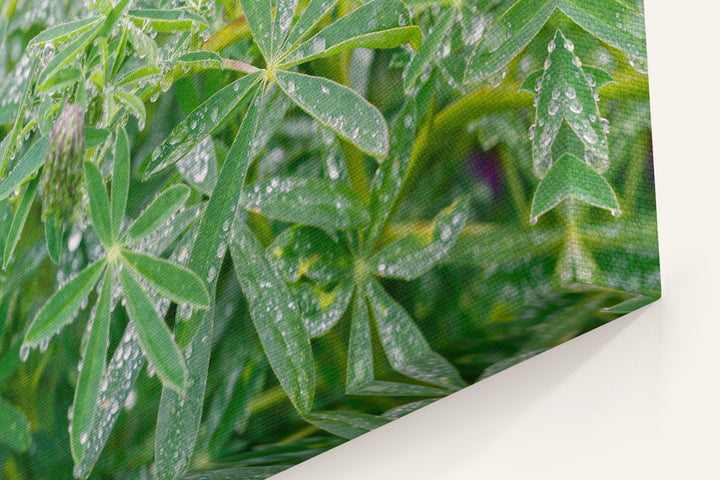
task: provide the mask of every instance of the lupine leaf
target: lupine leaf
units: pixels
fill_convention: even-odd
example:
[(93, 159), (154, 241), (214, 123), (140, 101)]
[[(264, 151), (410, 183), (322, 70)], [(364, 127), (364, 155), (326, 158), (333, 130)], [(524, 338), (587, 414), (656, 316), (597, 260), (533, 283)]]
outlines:
[(268, 257), (278, 273), (290, 283), (294, 283), (304, 276), (317, 282), (324, 283), (332, 283), (346, 274), (353, 266), (349, 253), (339, 238), (331, 235), (319, 228), (299, 226), (293, 226), (278, 235), (267, 250)]
[(169, 330), (163, 319), (159, 316), (154, 306), (140, 286), (127, 269), (123, 268), (119, 273), (120, 280), (128, 314), (137, 331), (139, 341), (146, 356), (152, 363), (164, 386), (179, 392), (184, 392), (187, 380), (187, 371), (184, 360), (177, 346), (172, 338)]
[(441, 49), (441, 43), (445, 38), (453, 23), (455, 12), (451, 10), (447, 10), (433, 27), (432, 32), (425, 38), (422, 47), (409, 64), (404, 75), (404, 85), (406, 92), (410, 92), (415, 86), (416, 81)]
[(367, 297), (369, 306), (372, 310), (382, 344), (389, 361), (395, 370), (418, 380), (453, 390), (463, 388), (465, 384), (452, 364), (432, 350), (422, 334), (404, 309), (388, 295), (382, 287), (373, 280), (367, 283)]
[(596, 93), (585, 73), (580, 66), (580, 60), (573, 54), (574, 46), (559, 30), (547, 48), (550, 52), (543, 76), (538, 80), (536, 88), (537, 96), (536, 123), (534, 128), (533, 149), (534, 170), (539, 178), (544, 178), (553, 163), (553, 154), (552, 147), (565, 121), (584, 145), (586, 162), (601, 174), (608, 169), (609, 161), (607, 136), (595, 97)]
[(60, 331), (64, 326), (73, 320), (75, 314), (97, 283), (106, 265), (104, 258), (87, 267), (74, 278), (61, 287), (58, 291), (54, 293), (38, 313), (30, 325), (24, 338), (23, 345), (33, 347), (50, 338)]
[(112, 233), (113, 238), (117, 238), (120, 231), (125, 213), (129, 191), (130, 173), (130, 149), (129, 142), (125, 128), (121, 126), (118, 128), (113, 169), (111, 195), (111, 199), (110, 203), (111, 207)]
[(46, 245), (50, 259), (56, 264), (59, 264), (61, 259), (63, 247), (63, 236), (64, 226), (56, 217), (52, 217), (45, 220), (45, 233)]
[(92, 219), (92, 224), (95, 231), (103, 244), (107, 246), (111, 245), (113, 239), (111, 227), (111, 215), (110, 204), (105, 186), (102, 179), (102, 175), (98, 167), (93, 162), (85, 162), (85, 175), (89, 199), (90, 209), (90, 215)]
[(209, 196), (211, 194), (217, 180), (217, 160), (212, 137), (208, 136), (176, 163), (176, 167), (185, 180), (199, 190)]
[(382, 114), (372, 105), (351, 89), (327, 79), (286, 71), (277, 71), (275, 74), (279, 84), (288, 96), (300, 107), (318, 121), (369, 154), (379, 156), (386, 156), (389, 146), (388, 129)]
[(27, 185), (23, 193), (9, 229), (5, 242), (3, 258), (3, 269), (7, 268), (17, 245), (20, 239), (21, 234), (37, 192), (37, 188), (42, 174), (38, 174)]
[(40, 74), (37, 83), (37, 91), (40, 92), (51, 86), (50, 80), (55, 73), (70, 62), (74, 58), (84, 49), (88, 46), (93, 39), (97, 36), (103, 25), (101, 22), (81, 35), (75, 40), (52, 58), (45, 68)]
[(271, 54), (274, 56), (278, 53), (290, 29), (298, 4), (298, 0), (278, 0), (273, 14), (272, 37), (271, 42), (272, 46), (272, 50)]
[(548, 174), (540, 183), (536, 191), (531, 208), (531, 222), (535, 222), (538, 217), (550, 210), (566, 199), (577, 199), (595, 206), (609, 210), (615, 215), (620, 215), (620, 207), (614, 191), (608, 182), (599, 174), (584, 162), (571, 154), (565, 154), (553, 166)]
[(192, 271), (168, 261), (137, 253), (125, 249), (122, 254), (124, 262), (138, 273), (164, 296), (178, 303), (183, 303), (206, 309), (210, 303), (208, 291), (200, 278)]
[(88, 433), (91, 427), (94, 410), (99, 395), (105, 368), (105, 361), (109, 344), (109, 338), (111, 311), (112, 273), (108, 270), (103, 281), (102, 288), (97, 304), (95, 316), (92, 320), (90, 333), (82, 355), (82, 367), (79, 373), (74, 396), (70, 436), (71, 452), (76, 463), (81, 461), (88, 439)]
[[(156, 431), (155, 452), (158, 475), (161, 480), (177, 478), (188, 467), (194, 450), (201, 418), (210, 351), (209, 339), (213, 337), (214, 311), (211, 307), (206, 311), (193, 311), (189, 318), (176, 323), (175, 330), (180, 345), (186, 352), (190, 349), (188, 360), (188, 375), (189, 391), (182, 405), (180, 395), (164, 387), (161, 398)], [(201, 278), (206, 280), (212, 303), (219, 270), (225, 255), (225, 250), (230, 234), (230, 229), (250, 161), (250, 153), (261, 109), (262, 96), (258, 92), (262, 89), (256, 89), (252, 95), (250, 105), (228, 154), (199, 226), (199, 230), (191, 250), (188, 266)]]
[(410, 280), (417, 278), (430, 270), (436, 263), (442, 259), (456, 242), (466, 222), (468, 215), (468, 200), (466, 198), (455, 203), (441, 212), (435, 219), (433, 223), (432, 231), (418, 234), (410, 234), (396, 241), (379, 252), (368, 262), (372, 272), (380, 276)]
[(182, 185), (174, 185), (166, 190), (153, 200), (150, 204), (130, 227), (127, 232), (128, 242), (135, 243), (149, 235), (167, 221), (169, 217), (177, 211), (186, 201), (190, 193), (189, 187)]
[(405, 43), (409, 43), (418, 51), (422, 44), (422, 33), (418, 26), (411, 25), (411, 18), (406, 6), (398, 0), (374, 0), (354, 10), (333, 23), (294, 49), (283, 63), (284, 68), (317, 58), (329, 56), (349, 49), (361, 47), (368, 48), (395, 48)]
[(517, 56), (531, 41), (545, 24), (555, 10), (558, 0), (516, 0), (492, 25), (485, 34), (483, 39), (476, 47), (468, 62), (464, 82), (475, 82), (487, 79), (497, 73)]
[(48, 140), (47, 135), (34, 143), (21, 158), (5, 179), (0, 184), (0, 200), (7, 198), (13, 192), (18, 188), (43, 165), (47, 148)]
[(190, 69), (197, 71), (211, 69), (223, 69), (223, 64), (222, 57), (215, 52), (207, 51), (196, 51), (183, 54), (175, 61), (176, 66), (180, 66), (183, 70)]
[(297, 44), (308, 37), (312, 33), (314, 28), (331, 10), (337, 4), (338, 0), (310, 0), (298, 19), (291, 29), (287, 36), (286, 43), (286, 51), (293, 49)]
[(94, 16), (64, 23), (48, 28), (37, 35), (29, 42), (27, 48), (30, 49), (36, 46), (49, 42), (57, 43), (62, 42), (66, 42), (81, 33), (84, 32), (100, 23), (105, 18), (100, 16)]
[(30, 425), (21, 411), (0, 397), (0, 425), (2, 425), (2, 429), (0, 429), (0, 444), (4, 444), (14, 450), (21, 452), (27, 451), (30, 445)]
[(295, 407), (302, 415), (311, 412), (315, 387), (315, 371), (312, 352), (301, 316), (284, 283), (277, 275), (266, 258), (264, 250), (250, 229), (243, 224), (235, 222), (235, 238), (231, 245), (233, 262), (239, 283), (247, 300), (252, 319), (269, 362), (278, 379)]
[(327, 412), (314, 412), (303, 417), (309, 422), (335, 435), (348, 439), (352, 439), (386, 424), (390, 421), (382, 417), (360, 412), (342, 411), (331, 411)]
[(140, 129), (143, 130), (146, 120), (146, 109), (144, 104), (140, 98), (133, 94), (122, 90), (116, 89), (113, 94), (119, 103), (126, 107), (126, 109), (136, 117)]
[(184, 8), (177, 8), (173, 9), (130, 9), (127, 13), (128, 18), (134, 21), (137, 26), (142, 26), (147, 23), (150, 28), (158, 32), (165, 32), (174, 33), (189, 30), (195, 25), (196, 26), (207, 28), (207, 22), (203, 17), (188, 9)]
[(367, 208), (347, 184), (326, 179), (290, 178), (277, 178), (255, 183), (244, 191), (241, 201), (245, 208), (271, 218), (330, 229), (345, 229), (361, 227), (367, 224), (370, 219)]
[(273, 26), (272, 17), (272, 8), (273, 6), (271, 2), (251, 0), (240, 0), (240, 4), (243, 12), (253, 36), (255, 42), (266, 59), (270, 59), (272, 51), (272, 30)]
[(174, 127), (171, 133), (162, 145), (157, 148), (144, 166), (144, 173), (146, 177), (151, 175), (173, 164), (182, 158), (209, 135), (216, 131), (232, 113), (260, 78), (260, 73), (249, 75), (238, 80), (217, 92)]
[(347, 278), (339, 283), (334, 287), (303, 282), (290, 286), (290, 293), (297, 302), (303, 314), (303, 320), (310, 338), (322, 336), (338, 322), (347, 308), (352, 296), (354, 283), (352, 278)]
[(198, 473), (189, 474), (182, 477), (181, 480), (264, 480), (289, 468), (288, 466), (264, 466), (260, 467), (241, 467), (202, 471)]
[(375, 379), (370, 320), (362, 286), (358, 286), (356, 291), (352, 314), (352, 320), (348, 351), (346, 390), (349, 395), (420, 396), (441, 396), (447, 394), (447, 390), (422, 385), (378, 380)]

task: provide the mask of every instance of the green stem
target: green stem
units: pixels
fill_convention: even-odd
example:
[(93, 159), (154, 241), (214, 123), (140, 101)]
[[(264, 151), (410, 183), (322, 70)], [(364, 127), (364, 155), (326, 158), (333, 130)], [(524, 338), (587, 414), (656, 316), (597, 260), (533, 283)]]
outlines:
[(348, 172), (350, 182), (351, 186), (355, 192), (366, 204), (370, 202), (369, 185), (364, 164), (363, 154), (355, 147), (347, 141), (340, 139), (340, 143)]

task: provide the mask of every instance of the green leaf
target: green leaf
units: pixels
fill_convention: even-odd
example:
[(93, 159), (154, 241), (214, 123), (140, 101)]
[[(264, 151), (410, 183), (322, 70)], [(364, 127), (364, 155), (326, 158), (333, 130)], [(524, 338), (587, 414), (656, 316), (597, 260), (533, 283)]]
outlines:
[(23, 193), (9, 229), (5, 243), (3, 258), (3, 269), (6, 269), (10, 262), (11, 258), (20, 239), (21, 234), (31, 208), (32, 204), (37, 192), (37, 188), (40, 181), (41, 175), (39, 174), (29, 182)]
[(131, 113), (135, 116), (138, 122), (138, 128), (143, 131), (146, 120), (146, 109), (142, 100), (134, 94), (126, 92), (122, 90), (117, 89), (113, 91), (114, 98), (127, 109)]
[(132, 244), (137, 242), (151, 234), (161, 226), (180, 208), (184, 205), (190, 194), (190, 188), (184, 185), (178, 184), (167, 189), (157, 196), (130, 227), (126, 234), (127, 243)]
[(105, 18), (101, 16), (93, 16), (91, 17), (72, 21), (54, 26), (46, 29), (34, 37), (27, 45), (28, 50), (32, 50), (33, 48), (49, 42), (58, 43), (65, 43), (74, 39), (81, 33), (86, 31), (99, 24)]
[(138, 27), (149, 28), (157, 32), (171, 33), (175, 33), (179, 31), (190, 31), (194, 26), (200, 29), (209, 27), (206, 20), (200, 15), (186, 8), (176, 8), (172, 9), (131, 9), (126, 12), (129, 19), (135, 22)]
[(63, 247), (63, 242), (64, 224), (60, 222), (54, 216), (45, 220), (45, 235), (47, 251), (51, 260), (56, 264), (60, 264)]
[(395, 370), (409, 377), (431, 384), (437, 385), (452, 390), (457, 390), (463, 388), (465, 384), (454, 366), (444, 358), (432, 350), (424, 337), (405, 310), (387, 294), (383, 288), (373, 280), (367, 283), (367, 299), (373, 314), (384, 350), (390, 363)]
[(27, 451), (30, 445), (30, 424), (22, 412), (0, 397), (0, 425), (2, 425), (2, 429), (0, 429), (0, 443), (5, 445), (16, 451), (21, 452)]
[(272, 10), (273, 5), (272, 2), (249, 0), (240, 0), (242, 11), (246, 19), (254, 40), (266, 60), (271, 59), (272, 49), (272, 30), (273, 26), (272, 17), (273, 17)]
[(243, 77), (219, 91), (188, 115), (185, 119), (175, 126), (165, 142), (157, 148), (144, 166), (144, 175), (147, 177), (175, 163), (186, 155), (209, 135), (217, 130), (238, 106), (252, 88), (261, 79), (260, 72)]
[(83, 73), (80, 69), (73, 67), (66, 67), (56, 71), (53, 75), (48, 78), (47, 82), (48, 86), (44, 89), (47, 94), (53, 93), (74, 85), (82, 78)]
[(110, 203), (107, 195), (107, 191), (102, 179), (102, 175), (98, 167), (92, 162), (86, 161), (84, 165), (86, 182), (87, 186), (92, 224), (94, 229), (102, 243), (106, 246), (110, 246), (113, 242), (113, 237), (111, 227), (111, 216)]
[(19, 97), (20, 103), (17, 110), (13, 116), (14, 120), (12, 128), (5, 136), (0, 144), (0, 176), (3, 175), (10, 161), (10, 157), (16, 153), (17, 149), (16, 143), (25, 122), (25, 115), (29, 102), (32, 84), (33, 79), (39, 62), (35, 59), (31, 59), (27, 63), (19, 61), (18, 65), (23, 67), (23, 71), (16, 73), (24, 83)]
[(315, 179), (290, 177), (281, 179), (276, 178), (256, 183), (244, 191), (240, 201), (246, 209), (274, 219), (331, 229), (349, 229), (361, 227), (367, 224), (370, 219), (367, 208), (347, 184), (322, 178)]
[(199, 71), (211, 69), (223, 69), (223, 59), (216, 52), (208, 51), (196, 51), (192, 52), (186, 53), (177, 58), (175, 65), (180, 67), (184, 71), (188, 70)]
[(618, 0), (596, 0), (592, 1), (580, 0), (562, 0), (559, 5), (562, 11), (584, 29), (614, 47), (633, 56), (647, 60), (645, 26), (645, 20), (643, 15), (635, 9), (630, 7)]
[(198, 190), (207, 195), (210, 196), (217, 180), (217, 161), (214, 143), (213, 144), (212, 137), (208, 136), (176, 163), (176, 167), (184, 179)]
[(305, 416), (305, 420), (320, 428), (340, 437), (348, 439), (352, 439), (386, 424), (391, 421), (382, 417), (360, 412), (342, 411), (330, 411), (328, 412), (314, 412)]
[(312, 34), (314, 29), (320, 22), (335, 6), (339, 0), (310, 0), (296, 22), (290, 30), (285, 41), (284, 51), (291, 51), (297, 44), (305, 39)]
[(169, 330), (163, 319), (159, 316), (153, 305), (138, 283), (126, 269), (120, 269), (119, 275), (126, 307), (129, 316), (136, 328), (140, 344), (147, 358), (153, 365), (164, 386), (182, 394), (186, 390), (187, 376), (187, 371), (183, 357), (172, 338)]
[(234, 226), (235, 239), (230, 246), (237, 278), (248, 304), (252, 319), (269, 362), (278, 379), (295, 407), (302, 415), (311, 412), (315, 388), (315, 371), (312, 351), (304, 325), (296, 304), (292, 300), (285, 284), (277, 275), (266, 258), (264, 250), (250, 229), (237, 221)]
[(537, 95), (536, 123), (534, 128), (533, 147), (533, 157), (535, 174), (542, 180), (552, 165), (554, 155), (552, 148), (564, 122), (570, 126), (584, 146), (586, 162), (601, 174), (608, 169), (609, 157), (605, 122), (601, 117), (594, 90), (574, 53), (574, 46), (559, 30), (548, 47), (550, 51), (546, 68), (536, 87)]
[(333, 288), (323, 285), (315, 285), (303, 282), (289, 287), (292, 295), (296, 300), (303, 315), (303, 320), (309, 337), (314, 338), (324, 335), (338, 322), (346, 310), (352, 296), (354, 283), (352, 278), (347, 278)]
[(294, 226), (287, 229), (275, 238), (273, 242), (267, 249), (267, 255), (277, 272), (289, 283), (294, 283), (304, 277), (320, 283), (334, 283), (351, 271), (353, 266), (353, 260), (345, 246), (337, 235), (332, 235), (319, 228), (299, 226)]
[(168, 261), (137, 253), (124, 249), (122, 253), (122, 257), (126, 264), (147, 281), (164, 296), (177, 303), (186, 304), (201, 308), (208, 308), (210, 303), (209, 294), (201, 279), (192, 271)]
[(469, 60), (465, 74), (464, 82), (475, 82), (484, 80), (494, 75), (502, 69), (525, 48), (545, 24), (557, 6), (558, 0), (516, 0), (510, 8), (497, 19), (484, 35), (482, 40), (476, 47)]
[(360, 47), (372, 49), (381, 48), (395, 48), (405, 43), (410, 43), (415, 50), (419, 50), (422, 44), (422, 33), (418, 26), (411, 25), (411, 18), (406, 6), (400, 0), (374, 0), (354, 10), (333, 23), (297, 47), (282, 61), (284, 68), (306, 62), (311, 60), (336, 54), (346, 50)]
[(111, 315), (112, 273), (108, 268), (104, 278), (94, 317), (90, 319), (91, 324), (89, 336), (82, 355), (82, 367), (79, 373), (74, 396), (70, 436), (71, 452), (76, 463), (80, 462), (86, 447), (93, 417), (94, 408), (100, 394), (101, 383), (105, 369), (107, 351), (109, 346), (109, 336)]
[(273, 13), (272, 36), (271, 42), (272, 48), (271, 54), (274, 56), (279, 52), (290, 29), (299, 1), (300, 0), (278, 0)]
[(36, 93), (41, 92), (51, 86), (52, 86), (51, 79), (56, 72), (65, 66), (90, 44), (90, 43), (98, 34), (103, 25), (101, 22), (81, 35), (75, 40), (52, 58), (44, 69), (40, 74), (36, 83)]
[[(162, 480), (176, 478), (189, 466), (194, 450), (201, 419), (210, 352), (209, 339), (213, 336), (214, 308), (204, 311), (193, 311), (189, 318), (175, 323), (176, 338), (188, 354), (188, 377), (189, 389), (184, 401), (174, 392), (164, 387), (161, 399), (156, 431), (155, 454), (158, 476)], [(207, 281), (212, 300), (214, 296), (216, 281), (221, 266), (235, 213), (250, 161), (250, 154), (257, 127), (263, 98), (257, 88), (252, 95), (250, 105), (228, 154), (199, 226), (199, 230), (191, 250), (188, 265), (201, 278)]]
[(372, 221), (366, 232), (365, 246), (367, 254), (373, 248), (386, 223), (388, 217), (399, 193), (408, 168), (417, 131), (418, 115), (416, 99), (414, 95), (406, 100), (398, 113), (391, 126), (390, 136), (393, 140), (390, 146), (388, 159), (379, 166), (373, 179), (371, 186), (369, 209), (372, 217)]
[(97, 283), (106, 266), (106, 260), (102, 259), (87, 267), (79, 273), (76, 277), (69, 281), (53, 294), (38, 313), (30, 325), (23, 341), (23, 347), (34, 347), (51, 338), (56, 334), (67, 324), (73, 321), (77, 312)]
[(610, 313), (625, 314), (630, 313), (636, 310), (644, 307), (657, 300), (659, 298), (642, 295), (638, 295), (611, 307), (601, 309), (604, 312)]
[(346, 392), (350, 395), (414, 396), (442, 396), (447, 394), (447, 390), (421, 385), (379, 380), (375, 380), (373, 353), (370, 320), (362, 287), (358, 285), (353, 306), (350, 336), (348, 350), (348, 360), (346, 374)]
[(388, 128), (382, 114), (372, 105), (351, 89), (327, 79), (286, 71), (276, 71), (275, 75), (279, 85), (294, 102), (324, 126), (329, 128), (367, 153), (377, 156), (386, 156), (389, 148)]
[(417, 80), (426, 69), (429, 68), (429, 64), (434, 61), (441, 49), (441, 44), (446, 38), (454, 22), (453, 22), (456, 12), (449, 9), (443, 13), (441, 18), (435, 23), (430, 34), (425, 38), (422, 47), (410, 62), (404, 75), (404, 87), (407, 94), (411, 93), (415, 86)]
[(431, 231), (423, 233), (415, 233), (405, 236), (386, 247), (375, 255), (369, 261), (369, 266), (374, 273), (380, 276), (391, 278), (399, 278), (407, 280), (412, 280), (426, 273), (439, 261), (445, 256), (458, 239), (467, 221), (469, 205), (468, 199), (464, 198), (444, 210), (435, 218)]
[(120, 126), (117, 131), (117, 136), (113, 169), (111, 195), (110, 203), (112, 224), (111, 223), (112, 237), (117, 238), (120, 232), (127, 205), (129, 189), (131, 160), (129, 142), (125, 128)]
[(545, 178), (540, 182), (534, 196), (530, 215), (532, 224), (536, 222), (537, 218), (567, 199), (577, 199), (597, 207), (609, 210), (615, 216), (620, 215), (620, 207), (614, 191), (608, 182), (599, 174), (584, 162), (573, 155), (564, 154), (553, 166)]

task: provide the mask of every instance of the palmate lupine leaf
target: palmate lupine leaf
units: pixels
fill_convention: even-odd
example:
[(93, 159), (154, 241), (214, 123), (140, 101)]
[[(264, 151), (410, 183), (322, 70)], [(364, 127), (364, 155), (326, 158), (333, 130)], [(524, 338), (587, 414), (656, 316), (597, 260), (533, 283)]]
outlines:
[[(82, 457), (75, 465), (76, 478), (87, 478), (105, 445), (124, 404), (133, 393), (131, 393), (145, 360), (135, 327), (131, 321), (126, 327), (122, 338), (108, 363), (97, 400), (94, 406), (93, 420), (88, 432), (87, 444)], [(159, 254), (177, 239), (197, 217), (203, 211), (203, 204), (190, 208), (176, 217), (171, 228), (161, 230), (152, 237), (153, 242), (148, 246), (148, 253)], [(196, 224), (185, 235), (174, 249), (171, 258), (178, 259), (183, 251), (188, 249), (197, 232)], [(166, 304), (161, 314), (165, 314), (169, 305)], [(189, 371), (193, 365), (189, 362)], [(188, 391), (193, 389), (189, 386)]]
[(14, 450), (21, 452), (28, 450), (30, 443), (30, 425), (22, 412), (2, 398), (0, 396), (0, 425), (2, 425), (2, 429), (0, 429), (0, 443), (9, 447)]
[(184, 399), (171, 389), (164, 388), (161, 398), (156, 430), (155, 453), (158, 479), (174, 479), (181, 475), (189, 465), (194, 449), (200, 424), (207, 377), (214, 318), (213, 298), (218, 274), (222, 263), (239, 199), (250, 161), (251, 146), (255, 136), (263, 100), (262, 93), (264, 87), (255, 89), (251, 96), (250, 104), (223, 166), (201, 221), (196, 239), (192, 247), (187, 266), (206, 281), (211, 297), (211, 308), (205, 311), (193, 311), (189, 318), (176, 322), (175, 332), (180, 345), (187, 354), (188, 376), (189, 389)]
[(389, 148), (389, 136), (387, 126), (381, 113), (371, 104), (351, 89), (327, 79), (286, 71), (276, 71), (275, 76), (281, 88), (297, 105), (318, 121), (369, 154), (377, 156), (386, 156)]
[(367, 224), (370, 219), (366, 206), (346, 183), (319, 178), (290, 178), (274, 178), (255, 183), (243, 191), (241, 202), (245, 208), (271, 218), (334, 230), (358, 228)]
[(272, 2), (268, 2), (251, 0), (240, 0), (240, 4), (254, 40), (265, 59), (270, 59), (272, 51), (272, 33), (273, 25)]
[(303, 282), (290, 286), (289, 291), (298, 304), (300, 309), (303, 313), (303, 319), (309, 337), (314, 338), (322, 336), (338, 322), (346, 310), (352, 296), (354, 285), (352, 278), (347, 278), (335, 286), (314, 284)]
[(324, 430), (346, 439), (352, 439), (364, 434), (388, 423), (389, 419), (365, 413), (348, 411), (330, 411), (326, 412), (314, 412), (304, 417), (305, 420)]
[(5, 199), (25, 182), (43, 165), (48, 143), (48, 137), (44, 136), (33, 144), (23, 155), (8, 175), (0, 184), (0, 199)]
[(100, 392), (101, 384), (105, 369), (105, 362), (107, 350), (109, 346), (109, 337), (111, 314), (111, 301), (112, 273), (107, 269), (103, 282), (94, 317), (91, 321), (90, 333), (82, 355), (82, 367), (79, 373), (74, 395), (70, 434), (70, 443), (72, 455), (76, 463), (81, 462), (88, 439), (88, 433), (91, 427), (95, 405)]
[(292, 299), (285, 284), (277, 275), (266, 258), (264, 250), (250, 229), (243, 224), (236, 222), (234, 228), (235, 239), (230, 246), (238, 281), (248, 302), (250, 314), (269, 362), (278, 379), (295, 407), (302, 415), (311, 412), (315, 387), (315, 370), (312, 351), (304, 325), (297, 305)]
[(415, 86), (417, 80), (431, 61), (437, 56), (441, 48), (441, 44), (450, 30), (452, 26), (456, 12), (451, 9), (444, 11), (433, 28), (432, 33), (425, 37), (423, 43), (422, 47), (410, 62), (404, 75), (404, 86), (407, 93), (410, 93)]
[(61, 260), (63, 247), (63, 243), (64, 225), (59, 222), (57, 218), (52, 217), (44, 221), (45, 227), (45, 233), (46, 245), (49, 257), (55, 264), (59, 264)]
[(291, 28), (285, 41), (284, 50), (287, 51), (292, 50), (297, 44), (305, 39), (313, 33), (314, 27), (318, 25), (321, 20), (329, 13), (338, 2), (338, 0), (310, 0), (296, 22)]
[(474, 82), (484, 80), (494, 75), (508, 65), (530, 42), (545, 24), (555, 10), (558, 9), (587, 31), (616, 48), (639, 59), (647, 59), (644, 29), (644, 19), (642, 13), (618, 0), (517, 0), (492, 25), (476, 48), (468, 63), (464, 82)]
[(442, 211), (434, 220), (432, 230), (425, 233), (410, 234), (396, 241), (379, 252), (369, 260), (369, 266), (374, 274), (384, 277), (411, 280), (417, 278), (430, 270), (450, 249), (456, 242), (465, 225), (468, 215), (469, 202), (466, 197)]

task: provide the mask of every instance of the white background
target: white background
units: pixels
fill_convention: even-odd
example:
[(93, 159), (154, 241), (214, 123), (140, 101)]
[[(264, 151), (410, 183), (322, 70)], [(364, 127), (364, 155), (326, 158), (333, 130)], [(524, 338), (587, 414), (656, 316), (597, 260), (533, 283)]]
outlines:
[(662, 273), (664, 296), (658, 303), (616, 321), (344, 445), (277, 476), (278, 480), (554, 479), (720, 479), (720, 248), (719, 241), (720, 171), (720, 2), (713, 0), (646, 0)]

